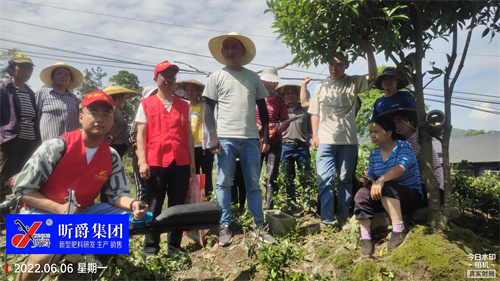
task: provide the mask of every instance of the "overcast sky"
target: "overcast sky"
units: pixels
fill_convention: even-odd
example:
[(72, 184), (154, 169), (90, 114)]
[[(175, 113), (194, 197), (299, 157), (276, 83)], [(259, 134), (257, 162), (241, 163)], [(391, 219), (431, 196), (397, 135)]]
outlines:
[[(154, 65), (164, 60), (185, 62), (205, 71), (214, 72), (223, 66), (212, 58), (208, 49), (208, 41), (213, 37), (234, 31), (251, 38), (257, 47), (257, 55), (248, 68), (255, 71), (270, 67), (276, 67), (292, 60), (293, 56), (285, 45), (276, 39), (277, 35), (272, 27), (273, 15), (263, 13), (267, 7), (264, 0), (237, 1), (231, 0), (203, 1), (186, 0), (182, 1), (164, 0), (120, 1), (84, 0), (50, 0), (24, 1), (1, 0), (0, 7), (0, 47), (2, 51), (9, 48), (18, 48), (31, 57), (36, 65), (30, 84), (35, 91), (42, 87), (39, 75), (41, 70), (59, 61), (65, 61), (82, 71), (101, 66), (108, 75), (104, 80), (104, 84), (120, 70), (127, 70), (137, 75), (143, 87), (154, 85), (153, 76)], [(464, 69), (456, 86), (454, 97), (472, 100), (454, 99), (453, 103), (499, 112), (500, 94), (500, 52), (498, 35), (490, 44), (489, 39), (480, 39), (482, 29), (477, 29), (472, 41)], [(452, 110), (452, 124), (455, 128), (468, 129), (500, 130), (500, 116), (453, 105)], [(282, 84), (291, 83), (300, 84), (301, 77), (325, 78), (328, 72), (325, 64), (307, 69), (295, 65), (279, 71), (279, 76), (298, 80), (284, 80)], [(423, 67), (430, 69), (429, 62), (436, 62), (437, 67), (444, 68), (450, 45), (443, 40), (433, 42), (434, 50), (427, 52)], [(443, 100), (442, 79), (438, 79), (428, 86), (426, 99)], [(347, 70), (347, 74), (365, 74), (367, 70), (366, 60), (359, 59)], [(178, 81), (193, 78), (205, 83), (207, 76), (185, 71), (178, 75)], [(443, 104), (426, 100), (432, 109), (444, 110)], [(378, 65), (393, 65), (386, 62), (383, 55), (376, 55)], [(185, 65), (179, 65), (182, 70), (193, 70)], [(315, 83), (311, 82), (309, 90), (314, 91)], [(57, 51), (61, 49), (71, 52)]]

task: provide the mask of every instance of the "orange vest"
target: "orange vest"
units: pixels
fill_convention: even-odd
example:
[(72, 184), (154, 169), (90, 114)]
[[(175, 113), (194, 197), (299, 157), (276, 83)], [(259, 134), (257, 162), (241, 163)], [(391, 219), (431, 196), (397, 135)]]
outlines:
[(91, 162), (87, 165), (87, 158), (82, 136), (80, 129), (69, 133), (64, 133), (67, 146), (66, 152), (57, 164), (48, 180), (42, 185), (39, 191), (50, 199), (60, 204), (64, 204), (68, 189), (74, 189), (76, 200), (81, 206), (80, 210), (92, 205), (112, 171), (112, 165), (110, 148), (105, 141), (102, 141)]
[(190, 161), (188, 140), (188, 136), (190, 128), (189, 115), (189, 104), (174, 95), (170, 112), (168, 112), (161, 100), (156, 96), (151, 96), (141, 101), (141, 102), (147, 118), (147, 130), (145, 143), (147, 143), (146, 150), (146, 158), (149, 166), (168, 167), (175, 159), (177, 166), (189, 165)]

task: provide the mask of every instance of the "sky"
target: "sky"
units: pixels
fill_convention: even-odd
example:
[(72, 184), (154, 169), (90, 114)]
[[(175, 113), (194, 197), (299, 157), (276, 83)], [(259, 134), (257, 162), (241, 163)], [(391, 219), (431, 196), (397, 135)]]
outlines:
[[(208, 48), (208, 41), (213, 37), (233, 32), (237, 32), (252, 39), (256, 46), (257, 53), (253, 61), (245, 67), (255, 71), (280, 66), (294, 58), (289, 49), (278, 38), (272, 27), (274, 16), (270, 13), (263, 13), (267, 7), (265, 0), (220, 0), (208, 1), (186, 0), (144, 0), (140, 1), (64, 0), (1, 0), (0, 5), (0, 51), (16, 47), (32, 58), (36, 67), (29, 83), (35, 91), (44, 86), (39, 77), (41, 70), (59, 61), (64, 61), (77, 68), (83, 73), (85, 69), (101, 67), (108, 75), (102, 80), (107, 87), (109, 78), (124, 69), (137, 75), (143, 87), (154, 85), (153, 76), (154, 66), (165, 60), (183, 62), (205, 71), (212, 72), (224, 67), (213, 59)], [(453, 102), (470, 108), (452, 106), (452, 125), (457, 129), (500, 130), (500, 115), (469, 109), (473, 108), (500, 112), (500, 49), (498, 35), (490, 42), (489, 37), (481, 39), (482, 29), (476, 29), (474, 34), (463, 70), (456, 85)], [(300, 84), (301, 77), (325, 78), (328, 73), (327, 64), (308, 68), (292, 65), (278, 72), (283, 79), (282, 84)], [(430, 63), (434, 62), (436, 67), (445, 68), (446, 54), (452, 46), (442, 39), (432, 42), (434, 50), (428, 51), (423, 63), (424, 69), (431, 69)], [(428, 99), (443, 101), (442, 79), (437, 79), (427, 87), (425, 98), (431, 109), (444, 110), (443, 103), (435, 102)], [(207, 79), (206, 75), (192, 72), (193, 68), (179, 63), (181, 70), (176, 80), (195, 79), (205, 83)], [(362, 75), (368, 72), (366, 60), (360, 58), (345, 71), (349, 75)], [(377, 65), (394, 65), (381, 54), (376, 54)], [(310, 82), (308, 91), (313, 92), (317, 82)], [(465, 39), (465, 32), (458, 39)], [(430, 81), (425, 77), (424, 84)]]

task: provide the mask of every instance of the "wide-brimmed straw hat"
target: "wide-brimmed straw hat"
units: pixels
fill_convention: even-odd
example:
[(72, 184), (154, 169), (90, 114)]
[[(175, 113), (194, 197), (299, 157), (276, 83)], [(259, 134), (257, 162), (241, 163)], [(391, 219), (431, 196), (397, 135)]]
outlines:
[(300, 94), (301, 86), (296, 84), (284, 84), (286, 85), (279, 86), (276, 90), (277, 93), (284, 97), (284, 92), (287, 86), (288, 87), (295, 87), (297, 89), (297, 93), (300, 97)]
[(261, 80), (269, 82), (277, 83), (281, 82), (281, 78), (278, 76), (278, 72), (277, 70), (272, 68), (267, 68), (269, 69), (265, 69), (262, 71), (262, 75), (260, 76)]
[(222, 35), (220, 36), (214, 37), (209, 41), (208, 46), (211, 53), (214, 58), (221, 64), (226, 65), (222, 52), (223, 41), (228, 38), (232, 37), (237, 39), (241, 41), (246, 50), (246, 51), (241, 61), (241, 65), (245, 65), (251, 62), (254, 58), (256, 54), (256, 50), (255, 45), (252, 40), (245, 36), (239, 34), (235, 32), (231, 32), (226, 35)]
[(387, 76), (395, 76), (399, 81), (397, 88), (398, 90), (406, 87), (409, 83), (409, 82), (406, 78), (402, 77), (397, 72), (395, 67), (386, 67), (378, 77), (374, 83), (375, 87), (380, 90), (384, 90), (382, 86), (382, 80)]
[(410, 108), (398, 108), (390, 110), (381, 113), (377, 116), (385, 115), (388, 116), (392, 118), (395, 116), (401, 116), (406, 117), (409, 122), (413, 124), (417, 124), (418, 122), (416, 109)]
[(146, 98), (152, 95), (157, 93), (158, 89), (158, 87), (156, 86), (149, 86), (145, 88), (144, 88), (142, 92), (142, 99)]
[(197, 86), (198, 90), (198, 97), (200, 98), (202, 94), (205, 87), (206, 86), (202, 83), (194, 79), (190, 79), (188, 80), (184, 80), (176, 82), (176, 90), (174, 91), (174, 95), (184, 99), (189, 100), (189, 99), (185, 93), (185, 89), (186, 85), (191, 84), (193, 84)]
[(109, 95), (111, 96), (120, 94), (124, 94), (124, 98), (127, 99), (131, 98), (139, 94), (136, 91), (111, 83), (104, 89), (102, 90), (105, 92)]
[(66, 68), (70, 71), (72, 78), (67, 88), (70, 90), (74, 89), (81, 85), (84, 79), (84, 77), (82, 73), (77, 69), (76, 68), (71, 66), (64, 62), (58, 62), (53, 65), (46, 68), (41, 71), (40, 76), (41, 81), (47, 86), (49, 86), (53, 85), (53, 82), (51, 76), (53, 71), (57, 68), (62, 68), (60, 67)]

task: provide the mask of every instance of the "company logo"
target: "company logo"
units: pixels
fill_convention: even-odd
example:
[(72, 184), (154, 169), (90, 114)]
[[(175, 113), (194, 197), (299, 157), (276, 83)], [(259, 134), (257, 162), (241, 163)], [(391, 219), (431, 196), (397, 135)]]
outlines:
[(95, 178), (96, 180), (105, 181), (107, 180), (109, 172), (106, 170), (101, 170), (99, 173), (95, 174)]
[(50, 247), (50, 240), (45, 238), (50, 238), (50, 235), (40, 234), (36, 234), (37, 231), (42, 224), (42, 222), (35, 221), (30, 227), (24, 225), (21, 220), (18, 219), (13, 222), (19, 226), (18, 230), (24, 232), (24, 234), (17, 234), (13, 236), (11, 240), (14, 247), (19, 248), (24, 248), (28, 245), (30, 241), (33, 243), (33, 247)]

